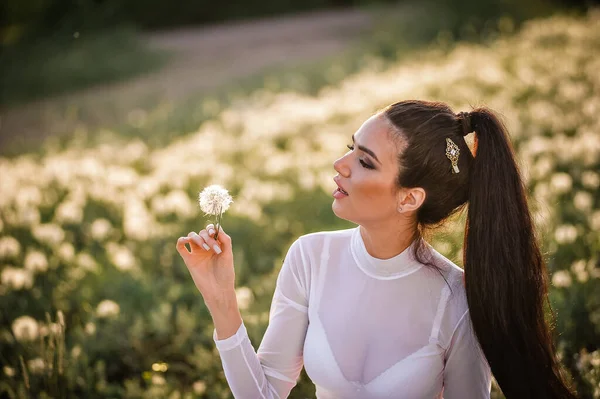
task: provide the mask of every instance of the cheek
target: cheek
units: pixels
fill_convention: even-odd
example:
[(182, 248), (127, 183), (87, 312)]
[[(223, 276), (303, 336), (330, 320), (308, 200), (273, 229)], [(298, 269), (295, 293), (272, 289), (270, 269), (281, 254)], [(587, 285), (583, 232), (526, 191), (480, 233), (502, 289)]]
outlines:
[(374, 204), (388, 204), (392, 199), (391, 192), (389, 184), (376, 180), (367, 178), (356, 184), (355, 191), (358, 195), (357, 200)]

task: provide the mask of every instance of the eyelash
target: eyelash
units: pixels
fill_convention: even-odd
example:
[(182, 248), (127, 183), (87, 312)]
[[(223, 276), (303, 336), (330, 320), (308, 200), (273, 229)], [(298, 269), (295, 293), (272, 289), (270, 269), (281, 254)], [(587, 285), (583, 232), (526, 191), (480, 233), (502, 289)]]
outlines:
[[(374, 169), (374, 167), (365, 162), (361, 159), (359, 159), (359, 161), (363, 167), (365, 167), (367, 169)], [(347, 148), (352, 151), (354, 150), (354, 145), (347, 145)]]

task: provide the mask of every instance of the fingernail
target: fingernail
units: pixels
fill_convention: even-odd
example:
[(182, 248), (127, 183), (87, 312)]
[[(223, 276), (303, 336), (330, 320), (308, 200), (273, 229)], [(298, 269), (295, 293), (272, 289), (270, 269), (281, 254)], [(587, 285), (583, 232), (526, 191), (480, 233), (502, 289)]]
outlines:
[(214, 245), (213, 246), (214, 251), (218, 254), (220, 254), (222, 251), (218, 245), (216, 244)]
[(208, 251), (210, 250), (210, 247), (205, 243), (202, 244), (202, 245), (205, 250)]
[(215, 230), (211, 228), (210, 230), (209, 228), (209, 235), (211, 235), (215, 234)]

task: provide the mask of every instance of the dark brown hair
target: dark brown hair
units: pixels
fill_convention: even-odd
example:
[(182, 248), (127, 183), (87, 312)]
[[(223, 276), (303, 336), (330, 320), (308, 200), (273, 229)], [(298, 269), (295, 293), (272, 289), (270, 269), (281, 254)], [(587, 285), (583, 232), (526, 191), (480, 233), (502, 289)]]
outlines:
[[(545, 319), (545, 306), (549, 311), (549, 317), (553, 317), (547, 294), (548, 276), (537, 241), (523, 183), (507, 131), (495, 114), (485, 107), (457, 115), (445, 104), (437, 102), (415, 101), (402, 101), (386, 107), (383, 112), (404, 144), (398, 156), (399, 168), (397, 187), (422, 187), (426, 193), (425, 201), (416, 213), (417, 225), (415, 237), (421, 239), (424, 229), (441, 224), (451, 215), (467, 206), (467, 219), (464, 238), (463, 261), (466, 292), (472, 326), (497, 382), (507, 398), (575, 398), (574, 394), (565, 381), (555, 355), (555, 347), (549, 324)], [(450, 138), (461, 150), (458, 162), (459, 173), (453, 173), (450, 160), (446, 156), (446, 138)], [(473, 152), (468, 148), (464, 135), (475, 131)], [(423, 246), (417, 245), (414, 255), (421, 260)]]

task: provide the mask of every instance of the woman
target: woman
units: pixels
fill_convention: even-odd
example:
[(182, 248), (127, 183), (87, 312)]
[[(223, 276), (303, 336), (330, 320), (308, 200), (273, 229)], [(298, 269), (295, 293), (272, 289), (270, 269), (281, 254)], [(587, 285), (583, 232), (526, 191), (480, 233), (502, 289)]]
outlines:
[[(547, 277), (527, 204), (523, 185), (506, 130), (490, 110), (483, 108), (456, 115), (446, 104), (420, 101), (405, 101), (390, 105), (367, 120), (353, 136), (349, 152), (334, 162), (336, 188), (332, 209), (337, 216), (359, 225), (352, 229), (303, 235), (290, 246), (277, 281), (268, 327), (257, 354), (250, 343), (238, 309), (234, 289), (234, 273), (231, 238), (221, 230), (215, 242), (213, 226), (179, 239), (177, 246), (216, 323), (214, 337), (230, 387), (237, 398), (284, 398), (290, 393), (303, 366), (317, 388), (318, 398), (439, 398), (452, 399), (489, 398), (492, 372), (506, 398), (574, 398), (561, 375), (544, 310), (547, 300)], [(468, 213), (464, 243), (464, 272), (423, 240), (423, 230), (441, 223), (468, 204)], [(463, 137), (474, 130), (475, 138), (474, 157)]]

